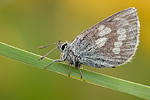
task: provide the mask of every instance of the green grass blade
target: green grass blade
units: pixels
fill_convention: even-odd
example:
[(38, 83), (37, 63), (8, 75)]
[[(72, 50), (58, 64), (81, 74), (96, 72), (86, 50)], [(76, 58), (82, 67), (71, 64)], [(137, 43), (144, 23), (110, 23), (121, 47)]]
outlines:
[[(105, 75), (103, 74), (97, 73), (82, 69), (83, 77), (84, 80), (81, 80), (80, 78), (80, 74), (78, 69), (72, 67), (71, 70), (71, 78), (74, 78), (88, 83), (92, 83), (92, 84), (109, 88), (122, 92), (126, 93), (139, 97), (146, 99), (150, 99), (150, 86), (148, 86), (136, 83), (121, 79), (110, 76)], [(38, 58), (42, 56), (23, 50), (15, 47), (14, 47), (4, 43), (0, 42), (0, 55), (2, 55), (13, 59), (24, 63), (27, 64), (37, 67), (42, 69), (51, 62), (54, 60), (47, 58), (42, 59), (44, 60), (39, 61)], [(45, 70), (53, 71), (57, 73), (62, 74), (66, 76), (68, 75), (69, 68), (68, 68), (69, 66), (65, 64), (61, 63), (55, 63), (50, 66), (52, 67), (49, 67)]]

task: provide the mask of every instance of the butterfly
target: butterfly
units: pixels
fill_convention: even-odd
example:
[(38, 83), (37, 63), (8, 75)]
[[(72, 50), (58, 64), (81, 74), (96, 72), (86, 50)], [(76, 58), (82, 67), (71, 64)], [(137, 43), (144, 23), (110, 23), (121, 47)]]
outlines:
[[(45, 69), (49, 66), (55, 62), (62, 62), (67, 60), (69, 64), (69, 72), (68, 76), (70, 76), (70, 65), (75, 65), (73, 66), (80, 70), (81, 78), (82, 80), (82, 73), (79, 67), (83, 64), (91, 67), (102, 68), (110, 68), (108, 67), (114, 68), (118, 66), (122, 65), (129, 61), (135, 53), (136, 50), (139, 43), (139, 33), (140, 27), (139, 20), (137, 14), (137, 10), (133, 7), (126, 9), (116, 13), (109, 17), (101, 21), (83, 32), (79, 35), (70, 43), (66, 42), (62, 42), (54, 43), (59, 45), (44, 56), (38, 59), (40, 60), (44, 58), (46, 56), (52, 51), (57, 48), (60, 50), (61, 54), (61, 59), (55, 60), (48, 65), (43, 69)], [(46, 46), (42, 46), (39, 48), (44, 48), (54, 44), (51, 44)]]

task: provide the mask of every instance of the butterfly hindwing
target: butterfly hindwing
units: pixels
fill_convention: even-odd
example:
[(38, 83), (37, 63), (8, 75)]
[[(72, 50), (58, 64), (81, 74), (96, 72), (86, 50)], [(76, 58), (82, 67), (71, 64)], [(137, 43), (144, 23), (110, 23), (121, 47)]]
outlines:
[(100, 22), (83, 32), (74, 39), (70, 45), (70, 48), (69, 48), (74, 54), (75, 55), (81, 58), (80, 61), (82, 63), (89, 66), (94, 67), (114, 67), (123, 64), (131, 58), (134, 54), (138, 44), (139, 40), (138, 41), (139, 33), (139, 21), (137, 15), (136, 9), (134, 8), (130, 8), (125, 10), (124, 10), (117, 13), (107, 18)]

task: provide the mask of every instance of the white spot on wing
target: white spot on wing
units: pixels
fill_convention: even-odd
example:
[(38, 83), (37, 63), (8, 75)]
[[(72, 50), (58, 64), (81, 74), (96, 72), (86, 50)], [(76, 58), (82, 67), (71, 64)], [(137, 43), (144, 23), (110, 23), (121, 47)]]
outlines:
[(122, 28), (119, 28), (117, 31), (118, 34), (125, 34), (126, 33), (126, 29)]
[(105, 29), (98, 33), (100, 37), (101, 36), (104, 36), (110, 33), (111, 33), (111, 29), (108, 27), (105, 28)]
[(113, 48), (113, 50), (111, 50), (115, 53), (113, 54), (119, 54), (120, 52), (120, 48)]
[(104, 46), (108, 39), (109, 38), (104, 37), (102, 38), (100, 38), (96, 40), (96, 44), (100, 47)]
[(105, 26), (103, 25), (102, 25), (97, 29), (100, 31), (102, 31), (103, 30)]
[(119, 54), (120, 52), (120, 48), (122, 45), (123, 43), (121, 42), (127, 38), (125, 37), (127, 37), (125, 33), (126, 33), (126, 29), (122, 28), (119, 28), (117, 31), (118, 35), (119, 33), (118, 41), (114, 43), (114, 47), (116, 47), (112, 50), (114, 53), (115, 54)]
[(122, 41), (117, 41), (119, 42), (115, 42), (114, 45), (116, 47), (121, 47), (122, 45)]
[(121, 34), (120, 36), (119, 34), (118, 40), (121, 41), (125, 40), (126, 38), (126, 34)]

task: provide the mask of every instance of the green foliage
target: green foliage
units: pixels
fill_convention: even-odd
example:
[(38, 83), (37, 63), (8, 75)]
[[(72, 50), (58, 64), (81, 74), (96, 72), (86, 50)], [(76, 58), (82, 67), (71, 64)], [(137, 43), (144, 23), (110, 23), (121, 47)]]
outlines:
[[(146, 86), (141, 84), (136, 83), (121, 79), (106, 75), (82, 69), (81, 68), (83, 75), (83, 79), (80, 79), (80, 71), (73, 67), (71, 69), (71, 74), (70, 78), (72, 78), (89, 83), (96, 85), (105, 87), (116, 90), (122, 92), (126, 93), (139, 97), (146, 99), (150, 99), (150, 86)], [(0, 55), (2, 55), (10, 58), (24, 63), (27, 64), (31, 65), (38, 68), (42, 69), (51, 62), (54, 60), (47, 58), (42, 59), (44, 60), (39, 61), (38, 58), (42, 56), (23, 50), (15, 47), (14, 47), (4, 43), (0, 42)], [(65, 64), (61, 63), (54, 63), (49, 67), (45, 70), (53, 71), (60, 74), (67, 76), (68, 76), (69, 66)]]

